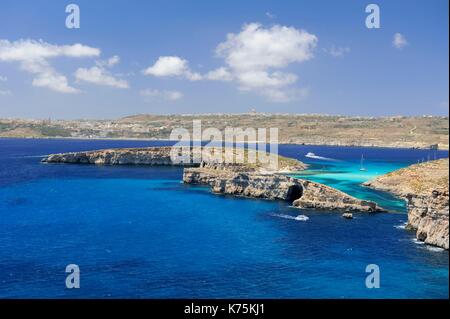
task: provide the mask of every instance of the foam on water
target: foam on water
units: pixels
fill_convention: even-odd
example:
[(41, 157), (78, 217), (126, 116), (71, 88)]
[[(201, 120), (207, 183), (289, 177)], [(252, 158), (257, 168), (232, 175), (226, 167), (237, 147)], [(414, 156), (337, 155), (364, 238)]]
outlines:
[(300, 215), (294, 216), (283, 214), (272, 214), (272, 216), (281, 218), (293, 220), (300, 221), (308, 221), (309, 219), (309, 217), (305, 215)]
[(425, 245), (425, 244), (424, 242), (417, 239), (418, 238), (413, 238), (412, 241), (414, 243), (417, 245)]
[(401, 229), (402, 230), (406, 229), (406, 227), (407, 223), (402, 223), (404, 224), (398, 225), (393, 226), (397, 229)]
[(429, 245), (426, 245), (426, 249), (433, 252), (443, 252), (446, 250), (442, 248)]

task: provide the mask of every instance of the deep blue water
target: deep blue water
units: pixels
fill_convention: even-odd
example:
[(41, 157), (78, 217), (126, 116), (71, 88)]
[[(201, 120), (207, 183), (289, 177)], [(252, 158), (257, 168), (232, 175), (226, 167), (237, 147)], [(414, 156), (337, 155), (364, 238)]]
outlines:
[[(399, 227), (407, 220), (403, 203), (390, 195), (361, 188), (360, 183), (375, 176), (429, 157), (448, 157), (448, 152), (431, 151), (280, 145), (280, 154), (298, 158), (312, 165), (301, 176), (337, 187), (359, 197), (378, 200), (379, 204), (396, 212), (391, 214), (357, 214), (353, 220), (345, 220), (337, 213), (300, 210), (289, 207), (286, 203), (228, 197), (210, 194), (207, 188), (180, 184), (182, 170), (178, 168), (132, 167), (108, 167), (84, 165), (39, 164), (40, 156), (50, 153), (116, 147), (129, 147), (161, 145), (165, 142), (122, 141), (39, 140), (0, 139), (0, 298), (69, 298), (87, 297), (168, 298), (197, 297), (208, 298), (231, 297), (258, 298), (448, 298), (448, 253), (415, 243), (413, 233)], [(72, 263), (79, 264), (81, 271), (81, 289), (65, 289), (65, 266)], [(367, 289), (365, 285), (367, 264), (378, 264), (381, 272), (381, 289)], [(318, 155), (332, 158), (339, 161), (323, 161), (304, 158), (305, 153), (312, 151)], [(305, 214), (311, 219), (305, 222), (278, 217), (282, 215), (294, 216)], [(366, 172), (359, 171), (361, 153), (365, 155)]]

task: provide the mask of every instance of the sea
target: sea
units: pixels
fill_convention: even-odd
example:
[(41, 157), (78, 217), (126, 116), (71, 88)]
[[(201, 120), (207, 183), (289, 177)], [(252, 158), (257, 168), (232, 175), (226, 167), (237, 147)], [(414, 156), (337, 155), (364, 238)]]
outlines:
[[(49, 139), (0, 139), (0, 298), (282, 298), (449, 298), (449, 256), (447, 251), (418, 242), (413, 231), (405, 229), (407, 215), (404, 201), (389, 194), (365, 188), (361, 183), (396, 169), (425, 160), (448, 157), (448, 151), (405, 149), (289, 145), (279, 145), (279, 154), (298, 159), (310, 165), (308, 169), (293, 175), (335, 187), (361, 199), (374, 200), (390, 213), (356, 213), (353, 220), (345, 219), (337, 212), (296, 209), (286, 202), (232, 197), (212, 194), (207, 187), (181, 184), (182, 167), (108, 166), (40, 163), (42, 156), (53, 153), (111, 148), (171, 145), (171, 142), (155, 141)], [(66, 266), (74, 264), (79, 268), (80, 287), (71, 289), (66, 286)], [(375, 274), (380, 281), (376, 287), (367, 283)], [(314, 158), (304, 157), (312, 151)], [(360, 171), (362, 155), (364, 170)]]

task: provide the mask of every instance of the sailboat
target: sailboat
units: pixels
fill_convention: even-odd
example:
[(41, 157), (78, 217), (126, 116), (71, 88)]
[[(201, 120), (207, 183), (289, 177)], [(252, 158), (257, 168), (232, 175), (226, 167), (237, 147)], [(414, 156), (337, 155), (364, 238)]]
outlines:
[(360, 164), (360, 171), (364, 171), (368, 170), (364, 167), (364, 157), (362, 154)]

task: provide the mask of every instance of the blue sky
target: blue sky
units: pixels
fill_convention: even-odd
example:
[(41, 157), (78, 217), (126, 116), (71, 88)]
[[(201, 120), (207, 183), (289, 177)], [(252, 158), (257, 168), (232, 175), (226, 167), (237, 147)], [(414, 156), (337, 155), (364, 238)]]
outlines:
[(80, 29), (69, 29), (65, 27), (67, 1), (40, 0), (36, 1), (1, 1), (0, 6), (0, 117), (53, 118), (112, 118), (140, 113), (168, 114), (177, 113), (241, 113), (255, 109), (260, 112), (317, 113), (358, 115), (448, 115), (449, 85), (448, 1), (373, 1), (380, 6), (381, 29), (367, 29), (365, 23), (367, 1), (263, 1), (71, 1), (80, 6)]

